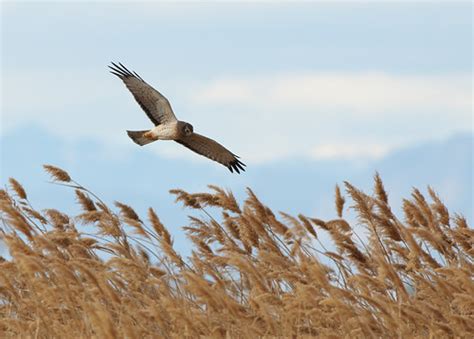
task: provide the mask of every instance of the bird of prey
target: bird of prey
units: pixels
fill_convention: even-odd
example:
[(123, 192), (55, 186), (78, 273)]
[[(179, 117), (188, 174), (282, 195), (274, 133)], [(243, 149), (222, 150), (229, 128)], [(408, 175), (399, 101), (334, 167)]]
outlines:
[(193, 127), (190, 123), (178, 120), (175, 115), (168, 100), (159, 92), (147, 83), (135, 72), (130, 71), (120, 63), (118, 65), (112, 62), (112, 66), (108, 66), (111, 70), (110, 72), (120, 78), (125, 84), (145, 113), (155, 126), (151, 130), (133, 131), (127, 131), (129, 137), (137, 144), (141, 146), (148, 144), (157, 140), (173, 140), (179, 143), (195, 152), (219, 163), (225, 166), (232, 172), (235, 170), (238, 173), (245, 170), (246, 165), (239, 160), (239, 157), (214, 140), (194, 132)]

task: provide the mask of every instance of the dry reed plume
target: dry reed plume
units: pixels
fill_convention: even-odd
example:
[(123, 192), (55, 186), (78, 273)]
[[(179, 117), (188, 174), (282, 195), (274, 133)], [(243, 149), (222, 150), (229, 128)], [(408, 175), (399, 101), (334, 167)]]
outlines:
[[(415, 189), (411, 198), (404, 201), (404, 216), (401, 220), (392, 213), (382, 181), (376, 174), (374, 194), (369, 195), (345, 182), (345, 192), (336, 187), (335, 201), (336, 219), (326, 220), (300, 215), (275, 214), (248, 189), (247, 199), (240, 205), (231, 193), (210, 185), (210, 193), (190, 194), (181, 190), (171, 190), (178, 200), (202, 217), (190, 217), (190, 225), (184, 228), (193, 245), (191, 258), (183, 258), (174, 248), (170, 234), (153, 209), (149, 209), (147, 218), (141, 217), (128, 205), (117, 202), (114, 208), (108, 206), (92, 193), (72, 179), (67, 172), (52, 166), (44, 167), (57, 183), (73, 187), (82, 212), (74, 217), (53, 209), (39, 211), (33, 208), (22, 185), (12, 178), (8, 189), (0, 191), (1, 238), (8, 249), (9, 256), (0, 260), (0, 337), (57, 337), (164, 338), (225, 337), (230, 338), (287, 337), (363, 338), (372, 337), (468, 337), (474, 333), (473, 231), (462, 216), (452, 216), (432, 189), (428, 189), (429, 199)], [(347, 202), (356, 215), (365, 235), (358, 234), (342, 214), (348, 211)], [(328, 250), (318, 237), (325, 232), (332, 237), (334, 250)]]

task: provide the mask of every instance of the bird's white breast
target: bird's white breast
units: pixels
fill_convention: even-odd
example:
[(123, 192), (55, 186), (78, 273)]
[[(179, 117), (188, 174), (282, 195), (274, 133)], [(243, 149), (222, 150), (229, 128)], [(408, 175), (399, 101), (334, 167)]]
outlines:
[(155, 127), (151, 130), (152, 135), (158, 139), (159, 140), (173, 140), (179, 137), (178, 125), (177, 122), (171, 122), (173, 123), (161, 124)]

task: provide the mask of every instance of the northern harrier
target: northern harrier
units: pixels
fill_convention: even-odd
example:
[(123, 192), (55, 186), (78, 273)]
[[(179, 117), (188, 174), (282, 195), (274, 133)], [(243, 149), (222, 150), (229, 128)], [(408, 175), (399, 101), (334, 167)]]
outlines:
[(215, 141), (202, 135), (193, 132), (193, 126), (186, 122), (177, 120), (169, 102), (164, 96), (148, 84), (136, 73), (130, 71), (120, 63), (118, 64), (112, 63), (113, 66), (109, 66), (111, 73), (117, 76), (122, 80), (133, 95), (135, 99), (155, 126), (151, 130), (135, 131), (127, 131), (129, 137), (138, 145), (142, 146), (157, 140), (173, 140), (179, 143), (195, 152), (219, 163), (225, 166), (233, 173), (234, 169), (237, 173), (244, 170), (245, 164), (240, 161), (237, 156)]

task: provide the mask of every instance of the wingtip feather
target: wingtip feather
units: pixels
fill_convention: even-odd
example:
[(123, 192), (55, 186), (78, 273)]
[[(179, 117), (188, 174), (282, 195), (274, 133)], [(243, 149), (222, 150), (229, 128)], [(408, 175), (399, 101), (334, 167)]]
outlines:
[(241, 171), (244, 172), (245, 170), (246, 165), (242, 162), (236, 158), (235, 160), (228, 165), (229, 170), (233, 173), (234, 169), (239, 175)]
[(130, 77), (136, 78), (142, 81), (145, 81), (135, 72), (131, 71), (120, 62), (118, 64), (114, 62), (110, 61), (112, 66), (108, 65), (108, 66), (111, 70), (111, 74), (112, 73), (122, 79)]

